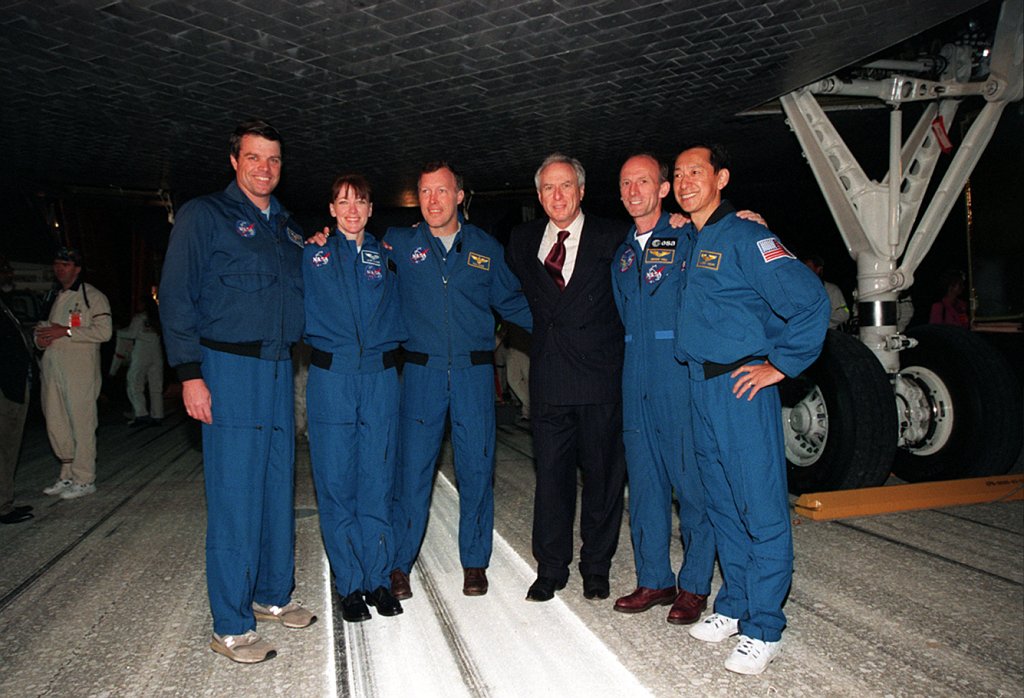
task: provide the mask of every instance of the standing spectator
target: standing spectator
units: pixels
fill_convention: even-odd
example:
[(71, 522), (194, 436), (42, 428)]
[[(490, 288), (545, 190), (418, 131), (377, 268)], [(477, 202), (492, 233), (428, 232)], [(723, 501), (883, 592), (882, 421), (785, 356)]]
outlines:
[(690, 628), (689, 635), (705, 642), (720, 642), (740, 632), (739, 642), (724, 664), (727, 670), (745, 674), (760, 674), (778, 653), (786, 617), (781, 609), (792, 579), (793, 544), (790, 525), (780, 399), (776, 385), (787, 375), (796, 376), (814, 361), (820, 352), (829, 317), (828, 299), (819, 280), (765, 228), (737, 217), (731, 204), (720, 197), (730, 175), (724, 152), (719, 146), (698, 145), (683, 151), (675, 160), (674, 193), (684, 212), (691, 216), (694, 245), (689, 257), (676, 332), (676, 356), (689, 364), (696, 458), (723, 578), (712, 615)]
[(609, 569), (617, 546), (622, 514), (625, 471), (622, 440), (621, 379), (624, 331), (613, 302), (610, 272), (612, 254), (623, 238), (624, 226), (582, 213), (581, 204), (585, 189), (585, 171), (578, 160), (556, 153), (543, 160), (535, 175), (536, 194), (548, 218), (528, 222), (513, 230), (508, 247), (509, 264), (522, 282), (534, 320), (530, 360), (530, 413), (537, 473), (533, 515), (532, 548), (537, 564), (537, 577), (527, 592), (527, 600), (542, 602), (552, 599), (556, 591), (565, 587), (573, 557), (573, 522), (576, 510), (577, 468), (581, 468), (583, 482), (580, 527), (582, 542), (579, 567), (586, 599), (603, 599), (609, 596)]
[(100, 366), (100, 344), (111, 338), (112, 326), (109, 302), (105, 295), (93, 286), (80, 280), (82, 259), (78, 250), (64, 247), (56, 253), (53, 266), (56, 283), (47, 302), (51, 304), (47, 320), (36, 326), (35, 343), (43, 352), (41, 367), (42, 384), (41, 400), (51, 446), (61, 465), (59, 480), (42, 491), (49, 495), (58, 495), (64, 499), (76, 499), (96, 492), (96, 430), (98, 425), (97, 404), (102, 382)]
[(403, 613), (402, 605), (391, 595), (389, 575), (394, 565), (394, 538), (391, 520), (398, 434), (399, 382), (397, 372), (398, 345), (407, 337), (400, 313), (395, 267), (386, 249), (364, 229), (372, 213), (371, 188), (364, 176), (345, 174), (333, 182), (329, 209), (337, 224), (324, 246), (308, 245), (303, 258), (306, 318), (306, 341), (312, 348), (308, 382), (308, 401), (310, 449), (322, 534), (342, 605), (342, 618), (349, 623), (371, 619), (367, 602), (385, 617)]
[[(19, 523), (33, 518), (32, 507), (27, 505), (16, 506), (14, 502), (14, 488), (15, 476), (29, 400), (33, 359), (31, 348), (18, 320), (2, 298), (4, 294), (0, 291), (0, 523), (7, 524)], [(6, 269), (6, 259), (0, 262), (0, 274)]]
[(256, 620), (281, 622), (287, 628), (303, 628), (317, 618), (291, 598), (294, 582), (294, 424), (291, 346), (301, 338), (303, 328), (302, 261), (304, 239), (300, 228), (272, 194), (280, 179), (282, 164), (281, 135), (264, 120), (240, 123), (230, 138), (230, 160), (236, 179), (223, 191), (192, 200), (179, 210), (170, 239), (160, 286), (161, 320), (169, 360), (182, 382), (183, 403), (189, 416), (202, 422), (207, 514), (206, 559), (208, 593), (214, 622), (211, 649), (239, 663), (255, 663), (276, 656), (274, 647), (255, 632)]
[[(629, 517), (637, 577), (637, 589), (615, 601), (614, 610), (625, 613), (639, 613), (658, 605), (673, 604), (666, 621), (676, 624), (696, 623), (707, 604), (715, 556), (715, 542), (696, 466), (690, 416), (690, 389), (686, 367), (674, 358), (675, 323), (686, 260), (693, 244), (688, 229), (673, 229), (661, 203), (670, 190), (666, 167), (650, 155), (642, 154), (627, 159), (620, 171), (620, 198), (635, 223), (613, 259), (614, 296), (627, 333), (623, 387), (624, 438), (629, 479)], [(686, 556), (677, 576), (671, 567), (673, 489), (679, 501), (680, 532)]]
[(459, 220), (458, 209), (464, 198), (462, 178), (447, 162), (433, 162), (423, 166), (417, 186), (423, 222), (413, 228), (389, 228), (384, 240), (385, 249), (393, 250), (404, 316), (409, 334), (402, 383), (399, 462), (395, 496), (396, 565), (391, 575), (392, 594), (401, 601), (412, 595), (408, 576), (417, 556), (425, 533), (435, 469), (447, 418), (450, 414), (454, 461), (460, 501), (459, 548), (464, 573), (463, 593), (472, 596), (486, 594), (488, 587), (486, 572), (492, 549), (494, 500), (493, 483), (495, 437), (494, 313), (529, 330), (531, 326), (530, 312), (517, 280), (506, 264), (500, 243), (481, 229)]
[[(131, 345), (126, 356), (116, 353), (108, 374), (115, 376), (124, 358), (128, 358), (127, 394), (133, 410), (133, 419), (129, 422), (130, 427), (156, 426), (161, 424), (164, 414), (163, 391), (163, 379), (164, 357), (161, 342), (158, 305), (150, 295), (144, 298), (144, 310), (136, 314), (127, 328), (117, 332), (119, 351), (123, 350), (122, 343)], [(145, 391), (148, 385), (150, 407), (147, 407)]]
[(966, 287), (964, 275), (961, 271), (954, 269), (947, 269), (941, 276), (942, 286), (945, 292), (942, 298), (931, 306), (929, 323), (934, 324), (941, 324), (952, 325), (968, 329), (970, 325), (967, 302), (962, 297)]
[(829, 299), (831, 308), (829, 324), (829, 329), (835, 329), (847, 322), (850, 318), (850, 311), (842, 290), (835, 284), (824, 279), (825, 262), (820, 255), (812, 255), (802, 260), (807, 267), (816, 274), (822, 283)]

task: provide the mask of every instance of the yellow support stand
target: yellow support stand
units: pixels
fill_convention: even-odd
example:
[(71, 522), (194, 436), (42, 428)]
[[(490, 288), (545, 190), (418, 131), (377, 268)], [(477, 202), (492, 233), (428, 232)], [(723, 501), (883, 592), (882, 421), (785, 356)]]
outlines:
[(798, 514), (813, 520), (828, 520), (885, 513), (1004, 501), (1024, 500), (1024, 475), (1005, 475), (938, 482), (887, 486), (849, 490), (803, 494), (796, 500), (795, 509)]

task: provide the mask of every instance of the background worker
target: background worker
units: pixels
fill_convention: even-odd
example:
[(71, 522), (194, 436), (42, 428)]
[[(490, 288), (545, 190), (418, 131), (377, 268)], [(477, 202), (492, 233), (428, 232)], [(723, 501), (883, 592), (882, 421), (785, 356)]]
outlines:
[(36, 347), (44, 351), (41, 364), (41, 401), (51, 446), (61, 465), (59, 480), (42, 491), (46, 494), (72, 500), (96, 492), (96, 431), (98, 424), (97, 403), (102, 383), (99, 345), (111, 339), (112, 323), (109, 302), (103, 293), (81, 279), (82, 257), (77, 250), (64, 247), (55, 254), (53, 268), (56, 284), (48, 299), (50, 306), (47, 320), (37, 325), (34, 334)]

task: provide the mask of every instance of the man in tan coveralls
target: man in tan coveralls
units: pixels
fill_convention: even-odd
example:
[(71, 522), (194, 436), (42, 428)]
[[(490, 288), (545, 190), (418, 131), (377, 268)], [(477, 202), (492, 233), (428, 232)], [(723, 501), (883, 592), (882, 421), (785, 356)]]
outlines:
[(56, 280), (61, 287), (46, 320), (35, 328), (35, 345), (44, 352), (41, 364), (41, 400), (51, 446), (61, 463), (59, 480), (45, 489), (43, 493), (67, 499), (82, 497), (95, 492), (96, 431), (98, 422), (96, 402), (101, 388), (100, 354), (99, 345), (111, 338), (112, 326), (109, 302), (105, 295), (91, 285), (80, 281), (81, 256), (75, 249), (61, 248), (55, 256), (53, 267)]

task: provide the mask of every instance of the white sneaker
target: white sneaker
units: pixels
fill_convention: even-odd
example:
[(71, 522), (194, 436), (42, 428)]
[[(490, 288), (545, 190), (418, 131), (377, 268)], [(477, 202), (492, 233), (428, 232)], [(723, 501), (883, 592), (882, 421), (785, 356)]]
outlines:
[(43, 491), (44, 494), (53, 496), (62, 494), (66, 490), (70, 488), (73, 484), (72, 480), (66, 480), (60, 479), (50, 486), (45, 488)]
[(688, 631), (691, 637), (705, 642), (718, 643), (738, 633), (738, 619), (728, 617), (718, 613), (713, 613), (701, 622), (691, 626)]
[(94, 483), (86, 484), (81, 484), (73, 483), (59, 494), (62, 499), (74, 499), (86, 496), (96, 492), (96, 487)]
[(740, 635), (738, 644), (724, 664), (727, 670), (737, 673), (749, 675), (761, 674), (780, 652), (781, 646), (781, 641), (769, 642)]

